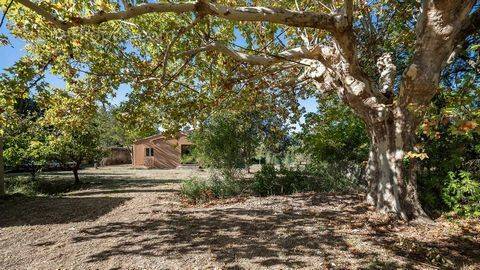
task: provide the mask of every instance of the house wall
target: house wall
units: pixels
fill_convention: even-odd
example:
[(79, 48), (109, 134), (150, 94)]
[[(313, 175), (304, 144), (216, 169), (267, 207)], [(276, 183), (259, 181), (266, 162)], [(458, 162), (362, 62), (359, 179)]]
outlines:
[(108, 156), (103, 158), (100, 162), (100, 166), (118, 165), (121, 164), (131, 164), (132, 162), (130, 151), (128, 148), (120, 147), (111, 147), (105, 150), (108, 151)]
[[(136, 167), (156, 168), (167, 169), (174, 169), (180, 165), (181, 153), (181, 145), (192, 145), (183, 134), (179, 139), (170, 139), (166, 140), (163, 136), (156, 136), (137, 141), (133, 147), (133, 166)], [(145, 156), (146, 148), (154, 148), (154, 156), (152, 157)]]

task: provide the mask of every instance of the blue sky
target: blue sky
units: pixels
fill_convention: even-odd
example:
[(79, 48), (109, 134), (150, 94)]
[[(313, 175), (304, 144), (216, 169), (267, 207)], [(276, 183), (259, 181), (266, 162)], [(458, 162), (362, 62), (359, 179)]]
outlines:
[[(24, 49), (25, 43), (21, 40), (12, 36), (4, 24), (0, 32), (0, 33), (6, 34), (9, 38), (11, 45), (0, 47), (0, 68), (3, 73), (4, 69), (9, 67), (15, 63), (25, 53)], [(116, 105), (120, 104), (122, 101), (126, 100), (126, 95), (131, 91), (127, 85), (121, 85), (117, 92), (115, 97), (110, 97), (109, 101), (111, 104)], [(316, 111), (317, 102), (314, 98), (300, 100), (301, 106), (305, 108), (306, 112), (312, 112)], [(46, 78), (49, 83), (58, 87), (63, 87), (64, 83), (62, 79), (51, 75), (47, 74)]]

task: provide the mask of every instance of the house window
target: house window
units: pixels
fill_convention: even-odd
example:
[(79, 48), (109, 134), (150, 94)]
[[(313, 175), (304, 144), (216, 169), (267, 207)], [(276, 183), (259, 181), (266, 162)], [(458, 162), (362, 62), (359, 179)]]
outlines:
[(152, 148), (146, 148), (146, 156), (149, 157), (153, 157), (154, 155), (154, 149)]

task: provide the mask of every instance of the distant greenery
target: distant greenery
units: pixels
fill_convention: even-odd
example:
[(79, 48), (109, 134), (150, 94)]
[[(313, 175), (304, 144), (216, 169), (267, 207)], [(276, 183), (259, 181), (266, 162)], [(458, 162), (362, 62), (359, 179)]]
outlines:
[[(352, 114), (348, 108), (340, 103), (337, 98), (331, 96), (322, 106), (319, 113), (312, 113), (307, 116), (303, 132), (297, 135), (289, 135), (284, 123), (275, 117), (258, 114), (242, 114), (224, 113), (212, 116), (199, 131), (195, 132), (192, 137), (200, 160), (221, 172), (221, 174), (207, 180), (188, 180), (182, 184), (182, 194), (192, 202), (202, 202), (212, 199), (247, 194), (263, 196), (288, 194), (311, 191), (324, 192), (357, 190), (361, 187), (360, 178), (362, 163), (367, 157), (369, 144), (362, 122)], [(246, 178), (236, 169), (244, 167), (253, 156), (253, 152), (258, 160), (265, 161), (260, 171), (256, 172), (253, 178)], [(264, 117), (258, 126), (252, 123), (251, 117)], [(236, 173), (222, 173), (225, 171), (236, 171)], [(243, 150), (248, 145), (248, 151)]]
[(316, 113), (310, 113), (306, 115), (305, 122), (302, 126), (302, 132), (298, 135), (301, 145), (298, 151), (307, 156), (309, 160), (311, 173), (316, 175), (321, 174), (326, 184), (337, 181), (335, 177), (341, 182), (348, 178), (354, 184), (358, 184), (362, 179), (366, 162), (367, 161), (370, 144), (366, 131), (364, 123), (346, 106), (340, 102), (338, 96), (327, 95), (320, 98), (318, 110)]
[(268, 165), (264, 165), (260, 171), (255, 174), (251, 187), (254, 194), (260, 196), (279, 195), (294, 194), (292, 193), (313, 191), (320, 192), (340, 192), (358, 189), (358, 184), (337, 171), (333, 170), (327, 166), (311, 165), (303, 170), (282, 168), (277, 170), (274, 166)]
[(261, 170), (255, 173), (253, 178), (224, 178), (216, 176), (206, 180), (196, 179), (187, 180), (182, 183), (181, 194), (192, 203), (202, 203), (213, 199), (226, 198), (241, 195), (254, 195), (258, 196), (285, 195), (301, 192), (307, 192), (311, 191), (322, 192), (342, 192), (356, 190), (359, 188), (359, 183), (353, 181), (338, 171), (327, 166), (310, 166), (305, 169), (288, 169), (285, 167), (278, 169), (269, 163), (262, 166)]
[(259, 144), (259, 130), (258, 121), (253, 121), (249, 118), (257, 116), (250, 113), (237, 113), (222, 111), (214, 114), (207, 120), (202, 125), (198, 130), (194, 131), (190, 138), (195, 145), (194, 152), (197, 159), (201, 165), (217, 169), (227, 178), (233, 178), (240, 168), (244, 168), (249, 165), (255, 153), (255, 149)]
[(118, 107), (104, 105), (98, 107), (94, 122), (98, 125), (99, 133), (99, 142), (102, 147), (110, 147), (114, 146), (119, 147), (131, 147), (134, 141), (142, 138), (158, 134), (158, 126), (152, 123), (134, 122), (130, 122), (124, 119), (121, 109)]

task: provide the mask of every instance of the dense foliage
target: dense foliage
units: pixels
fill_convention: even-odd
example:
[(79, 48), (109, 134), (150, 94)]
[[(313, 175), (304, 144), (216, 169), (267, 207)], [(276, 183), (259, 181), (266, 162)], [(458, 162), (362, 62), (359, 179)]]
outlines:
[(355, 163), (360, 164), (367, 159), (369, 147), (369, 143), (364, 124), (348, 107), (342, 104), (337, 96), (331, 95), (319, 98), (317, 112), (307, 114), (305, 118), (305, 122), (302, 126), (302, 132), (300, 137), (302, 141), (303, 151), (309, 155), (313, 163), (327, 162), (330, 163)]
[[(478, 207), (474, 202), (479, 195), (479, 190), (474, 187), (480, 183), (480, 130), (478, 125), (480, 114), (479, 87), (474, 83), (477, 78), (466, 75), (457, 83), (456, 87), (437, 96), (432, 103), (430, 110), (421, 127), (418, 148), (425, 158), (419, 161), (420, 171), (420, 178), (419, 182), (421, 189), (422, 200), (425, 206), (432, 212), (438, 213), (443, 210), (453, 210), (461, 214), (472, 214), (461, 210), (464, 206), (473, 208)], [(458, 196), (451, 195), (458, 192)], [(466, 183), (459, 184), (462, 180)]]
[(214, 114), (197, 130), (191, 135), (192, 142), (196, 145), (194, 150), (196, 154), (197, 159), (202, 165), (218, 169), (225, 175), (229, 177), (233, 177), (236, 170), (248, 166), (255, 153), (255, 149), (259, 142), (259, 127), (258, 122), (251, 119), (256, 115), (249, 113), (235, 113), (222, 111)]

